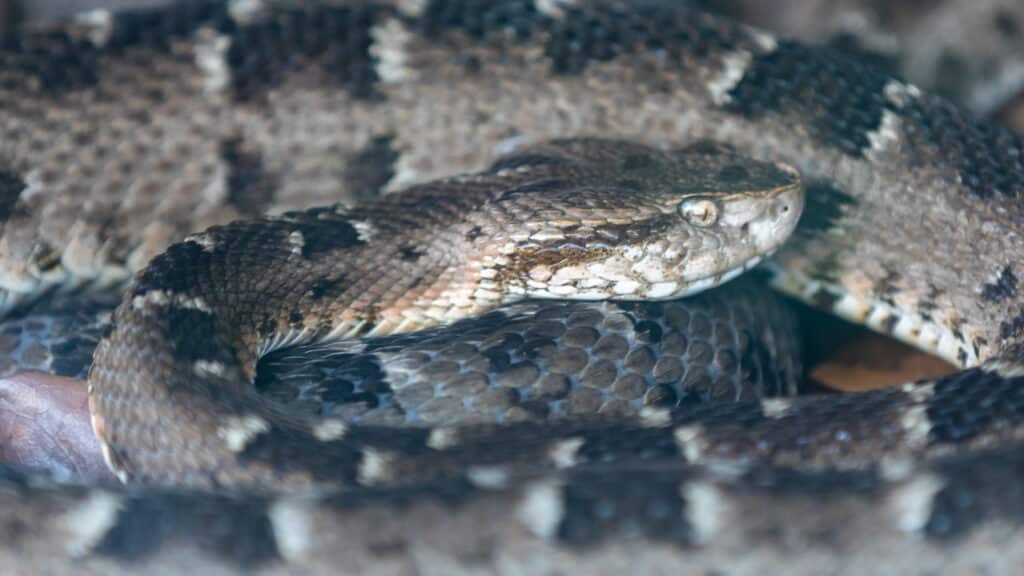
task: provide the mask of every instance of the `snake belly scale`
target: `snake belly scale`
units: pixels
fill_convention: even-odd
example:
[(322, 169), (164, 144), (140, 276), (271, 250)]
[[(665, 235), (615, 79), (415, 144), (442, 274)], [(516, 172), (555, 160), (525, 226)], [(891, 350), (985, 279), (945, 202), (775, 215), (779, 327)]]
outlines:
[[(134, 436), (111, 416), (127, 405), (103, 391), (125, 368), (132, 342), (147, 341), (145, 350), (214, 350), (216, 357), (158, 355), (135, 370), (229, 382), (168, 399), (172, 389), (147, 388), (140, 414), (196, 404), (174, 421), (212, 433), (221, 452), (210, 455), (182, 441), (178, 467), (162, 468), (165, 478), (215, 489), (212, 493), (59, 485), (5, 471), (3, 524), (24, 551), (3, 548), (4, 560), (67, 572), (66, 556), (52, 554), (55, 545), (113, 572), (124, 555), (181, 571), (194, 563), (286, 571), (294, 563), (314, 571), (496, 572), (522, 570), (529, 558), (538, 570), (634, 568), (750, 572), (736, 556), (799, 573), (854, 570), (857, 553), (868, 553), (888, 570), (908, 573), (979, 564), (998, 574), (1019, 565), (1023, 497), (1017, 485), (1024, 400), (1021, 349), (1024, 301), (1017, 286), (1024, 165), (1020, 138), (963, 114), (949, 103), (834, 52), (785, 40), (669, 2), (424, 1), (336, 3), (206, 2), (133, 13), (93, 12), (58, 30), (21, 32), (0, 48), (0, 283), (6, 308), (53, 286), (117, 286), (155, 257), (135, 282), (91, 371), (97, 426), (115, 469), (124, 473), (169, 461), (159, 430)], [(956, 375), (869, 394), (646, 410), (638, 420), (616, 422), (601, 418), (407, 431), (295, 419), (245, 395), (258, 353), (305, 338), (382, 333), (444, 319), (440, 309), (403, 317), (387, 307), (349, 306), (351, 317), (312, 298), (349, 285), (261, 273), (259, 251), (193, 276), (162, 273), (184, 262), (214, 262), (233, 247), (257, 245), (286, 262), (394, 238), (384, 222), (356, 209), (283, 212), (423, 182), (424, 195), (447, 175), (516, 168), (492, 163), (504, 152), (556, 138), (623, 139), (664, 152), (707, 139), (728, 143), (734, 155), (797, 168), (808, 190), (803, 224), (764, 268), (777, 288), (822, 308), (931, 350), (963, 367)], [(302, 309), (245, 302), (246, 292), (214, 288), (213, 275), (281, 283), (283, 293), (300, 286)], [(350, 492), (306, 498), (232, 492), (230, 484), (306, 486), (310, 478), (357, 486)], [(522, 291), (553, 290), (557, 271), (530, 265), (486, 280)], [(720, 208), (714, 194), (684, 206), (673, 196), (672, 222), (702, 220)], [(685, 286), (617, 284), (607, 289), (668, 296)], [(607, 166), (579, 160), (573, 178), (590, 185)], [(456, 184), (484, 195), (488, 178), (519, 178), (485, 173)], [(281, 216), (200, 230), (269, 211)], [(421, 246), (392, 245), (392, 254), (414, 258)], [(543, 173), (550, 150), (522, 164)], [(219, 478), (210, 467), (249, 459)], [(455, 291), (449, 299), (469, 312), (473, 300)], [(427, 470), (423, 484), (387, 488)], [(554, 240), (566, 231), (556, 226), (535, 231)], [(226, 408), (229, 419), (210, 419), (210, 405)], [(169, 527), (143, 535), (156, 517)], [(391, 279), (404, 295), (409, 275)], [(437, 202), (436, 214), (464, 208)], [(265, 317), (242, 317), (254, 310), (275, 310)], [(477, 280), (473, 297), (490, 296)], [(725, 268), (744, 267), (752, 252)], [(809, 553), (794, 559), (793, 541)], [(321, 322), (336, 311), (342, 323)]]

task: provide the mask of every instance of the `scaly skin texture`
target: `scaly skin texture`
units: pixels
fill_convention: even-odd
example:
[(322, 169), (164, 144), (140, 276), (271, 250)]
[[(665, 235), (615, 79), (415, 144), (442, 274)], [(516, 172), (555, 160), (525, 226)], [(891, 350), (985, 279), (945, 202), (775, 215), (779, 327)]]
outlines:
[[(797, 172), (785, 166), (756, 162), (707, 145), (664, 153), (626, 142), (588, 139), (550, 142), (504, 158), (484, 173), (458, 176), (412, 188), (342, 214), (330, 207), (216, 227), (172, 246), (141, 271), (114, 315), (112, 332), (98, 345), (89, 377), (91, 417), (109, 465), (123, 480), (199, 488), (230, 487), (271, 490), (297, 486), (327, 488), (357, 483), (371, 451), (409, 442), (384, 430), (350, 429), (337, 417), (309, 419), (269, 401), (250, 386), (260, 354), (286, 345), (409, 332), (469, 318), (532, 296), (574, 299), (665, 300), (699, 292), (741, 272), (781, 246), (795, 228), (803, 207), (803, 191)], [(423, 479), (435, 476), (429, 465), (420, 467)]]
[[(707, 138), (727, 141), (743, 154), (797, 165), (810, 185), (805, 227), (775, 259), (776, 284), (789, 292), (969, 366), (984, 365), (935, 382), (865, 396), (721, 408), (722, 418), (703, 412), (650, 413), (647, 428), (580, 423), (578, 427), (391, 436), (408, 444), (380, 447), (451, 462), (455, 490), (471, 479), (497, 490), (474, 504), (445, 508), (443, 517), (466, 522), (450, 532), (457, 543), (428, 541), (440, 523), (431, 511), (394, 539), (356, 547), (377, 559), (390, 553), (409, 571), (483, 565), (481, 571), (522, 570), (531, 557), (565, 569), (611, 548), (551, 549), (557, 542), (606, 543), (687, 509), (680, 539), (699, 550), (651, 542), (671, 539), (672, 531), (642, 532), (628, 558), (644, 557), (663, 570), (708, 567), (731, 572), (746, 557), (795, 572), (856, 571), (856, 553), (871, 553), (896, 572), (926, 571), (930, 562), (951, 558), (998, 573), (1019, 566), (1020, 495), (1006, 479), (1019, 476), (1022, 305), (1017, 266), (1024, 171), (1019, 138), (969, 118), (945, 102), (833, 53), (774, 38), (664, 2), (478, 3), (440, 0), (314, 10), (313, 16), (256, 13), (212, 8), (213, 27), (200, 10), (166, 28), (141, 18), (117, 18), (78, 37), (100, 46), (82, 56), (65, 36), (27, 38), (4, 51), (0, 85), (3, 177), (0, 200), (5, 219), (0, 255), (8, 303), (28, 297), (47, 282), (121, 280), (171, 241), (239, 213), (310, 205), (381, 185), (388, 188), (484, 167), (510, 146), (557, 137), (608, 136), (669, 147)], [(867, 469), (881, 483), (879, 507), (863, 491), (850, 494), (852, 505), (753, 490), (755, 516), (795, 528), (792, 537), (771, 539), (772, 530), (740, 532), (717, 511), (739, 501), (719, 487), (734, 479), (750, 489), (765, 462), (868, 465), (881, 459), (887, 464)], [(269, 559), (252, 553), (267, 570), (288, 570), (285, 561), (336, 566), (339, 543), (302, 507), (252, 513), (250, 526), (272, 526), (249, 540), (275, 552)], [(57, 522), (82, 538), (80, 547), (103, 555), (161, 549), (121, 537), (120, 497), (87, 500)], [(602, 491), (598, 478), (578, 478), (591, 500), (555, 473), (532, 490), (486, 465), (575, 461), (599, 468), (605, 456), (637, 474)], [(646, 453), (672, 465), (724, 473), (704, 486), (673, 476), (662, 485), (630, 456)], [(508, 557), (488, 551), (511, 549), (515, 537), (507, 532), (465, 549), (495, 516), (548, 553)], [(364, 478), (385, 483), (403, 475), (381, 451), (364, 460)], [(194, 521), (166, 515), (154, 495), (145, 516), (188, 527)], [(233, 567), (236, 559), (216, 551), (183, 558)], [(365, 524), (343, 514), (330, 518), (365, 533)], [(22, 488), (45, 504), (62, 493)], [(920, 535), (960, 537), (943, 548)], [(726, 554), (731, 536), (743, 542), (743, 554)], [(809, 564), (793, 564), (793, 556), (816, 551)], [(393, 509), (382, 503), (376, 510), (393, 522)], [(44, 531), (39, 540), (53, 545), (60, 537)], [(837, 474), (846, 488), (856, 474)], [(959, 460), (949, 452), (979, 450)], [(812, 524), (820, 516), (835, 533)]]

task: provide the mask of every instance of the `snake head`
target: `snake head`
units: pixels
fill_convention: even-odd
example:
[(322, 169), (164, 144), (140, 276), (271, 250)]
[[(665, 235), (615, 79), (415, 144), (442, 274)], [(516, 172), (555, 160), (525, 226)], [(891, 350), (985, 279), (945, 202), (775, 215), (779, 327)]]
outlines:
[(686, 296), (726, 282), (774, 252), (791, 235), (803, 210), (804, 192), (798, 171), (788, 165), (757, 161), (724, 148), (705, 144), (666, 152), (635, 144), (603, 140), (578, 139), (545, 144), (523, 153), (543, 169), (543, 177), (506, 194), (502, 200), (515, 205), (517, 213), (527, 215), (518, 230), (505, 234), (505, 261), (499, 272), (508, 285), (524, 296), (581, 299), (659, 300)]

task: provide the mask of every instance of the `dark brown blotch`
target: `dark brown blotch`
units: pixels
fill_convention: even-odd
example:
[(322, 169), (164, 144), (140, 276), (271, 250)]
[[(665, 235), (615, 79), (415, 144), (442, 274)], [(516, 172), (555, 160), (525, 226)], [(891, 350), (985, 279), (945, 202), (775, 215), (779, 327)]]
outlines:
[(400, 259), (407, 262), (416, 262), (424, 253), (414, 247), (408, 246), (402, 246), (399, 251)]
[(345, 278), (322, 278), (314, 282), (309, 291), (309, 293), (313, 300), (332, 299), (336, 298), (344, 292), (345, 288)]
[(889, 81), (888, 75), (883, 71), (824, 46), (809, 46), (790, 41), (781, 41), (774, 50), (756, 54), (742, 78), (729, 93), (727, 110), (752, 118), (783, 115), (801, 116), (809, 123), (813, 134), (820, 143), (854, 157), (861, 157), (871, 145), (868, 135), (879, 127), (884, 112), (895, 108), (885, 97), (884, 88)]
[(261, 99), (268, 90), (285, 82), (290, 75), (312, 65), (317, 66), (326, 79), (333, 82), (357, 99), (371, 99), (377, 96), (376, 85), (378, 78), (370, 48), (373, 43), (371, 31), (386, 9), (372, 5), (356, 6), (311, 6), (271, 10), (268, 16), (252, 24), (239, 27), (234, 31), (226, 59), (230, 67), (233, 93), (240, 102)]
[(365, 244), (354, 225), (346, 219), (329, 211), (325, 212), (321, 211), (315, 214), (303, 213), (294, 220), (292, 231), (302, 234), (303, 243), (300, 254), (305, 258), (310, 259), (327, 252), (348, 249)]
[(390, 135), (373, 137), (363, 149), (355, 153), (345, 166), (344, 177), (347, 187), (357, 200), (364, 201), (377, 197), (394, 175), (394, 166), (399, 157), (399, 153), (395, 148), (393, 144), (394, 137)]
[(190, 364), (198, 360), (204, 360), (228, 363), (232, 361), (231, 354), (217, 338), (218, 328), (216, 317), (208, 311), (189, 308), (179, 308), (171, 307), (166, 310), (168, 329), (168, 339), (173, 351), (175, 358)]
[(264, 499), (256, 498), (243, 499), (212, 496), (159, 495), (128, 500), (118, 513), (117, 521), (98, 544), (95, 551), (96, 555), (128, 561), (139, 561), (150, 555), (159, 555), (170, 544), (183, 541), (191, 542), (210, 555), (230, 566), (252, 568), (280, 559)]
[(847, 210), (857, 204), (856, 199), (828, 182), (818, 181), (806, 184), (805, 204), (804, 211), (799, 222), (797, 232), (802, 235), (809, 236), (816, 236), (824, 233), (836, 226)]
[(227, 182), (227, 201), (244, 215), (255, 216), (263, 214), (273, 201), (277, 182), (273, 175), (268, 173), (260, 155), (244, 149), (240, 139), (230, 139), (222, 142), (220, 154), (228, 169)]
[(133, 296), (139, 296), (153, 290), (162, 290), (176, 294), (186, 294), (193, 286), (197, 274), (209, 270), (211, 262), (211, 254), (205, 250), (203, 246), (190, 240), (174, 244), (163, 253), (154, 258), (148, 266), (140, 273), (133, 289)]
[(176, 40), (189, 37), (198, 29), (205, 26), (223, 32), (232, 27), (227, 12), (227, 4), (223, 2), (200, 1), (157, 7), (118, 10), (113, 13), (109, 36), (103, 45), (96, 45), (83, 34), (73, 34), (66, 30), (51, 29), (40, 31), (28, 28), (21, 34), (13, 33), (0, 47), (4, 54), (5, 67), (33, 79), (34, 86), (44, 95), (59, 97), (69, 92), (95, 86), (100, 79), (104, 59), (109, 56), (123, 54), (126, 49), (136, 49), (138, 54), (144, 55), (146, 51), (158, 54), (170, 53)]

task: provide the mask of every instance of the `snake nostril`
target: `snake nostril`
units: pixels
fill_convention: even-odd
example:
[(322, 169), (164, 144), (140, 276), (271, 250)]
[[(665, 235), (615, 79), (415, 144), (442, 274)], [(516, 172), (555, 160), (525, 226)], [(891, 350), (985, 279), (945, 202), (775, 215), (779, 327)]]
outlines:
[(745, 223), (741, 226), (740, 230), (742, 234), (747, 234), (749, 231), (749, 226), (750, 226), (749, 222)]

